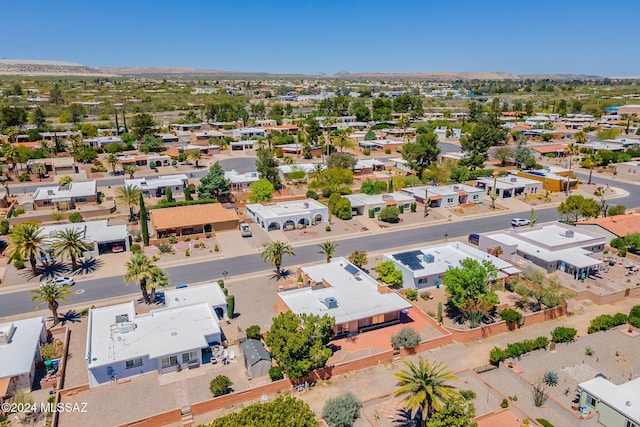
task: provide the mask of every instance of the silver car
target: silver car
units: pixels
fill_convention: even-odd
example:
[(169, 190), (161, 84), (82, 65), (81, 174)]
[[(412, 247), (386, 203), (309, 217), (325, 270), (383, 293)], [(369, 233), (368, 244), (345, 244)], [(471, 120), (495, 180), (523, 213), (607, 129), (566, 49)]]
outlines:
[(71, 278), (67, 277), (56, 277), (49, 280), (45, 281), (41, 283), (41, 286), (48, 283), (52, 283), (57, 285), (60, 286), (73, 286), (75, 285), (75, 281)]
[(523, 226), (530, 225), (530, 221), (529, 219), (519, 218), (515, 218), (511, 220), (511, 226), (514, 227), (518, 227)]

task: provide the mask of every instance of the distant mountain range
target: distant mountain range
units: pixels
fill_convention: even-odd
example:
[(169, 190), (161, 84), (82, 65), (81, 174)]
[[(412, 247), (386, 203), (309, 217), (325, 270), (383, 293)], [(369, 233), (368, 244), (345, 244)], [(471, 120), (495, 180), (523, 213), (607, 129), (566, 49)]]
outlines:
[(152, 67), (88, 67), (81, 64), (59, 61), (19, 60), (0, 59), (0, 75), (41, 76), (103, 76), (107, 77), (125, 76), (186, 78), (201, 77), (232, 78), (317, 78), (362, 80), (366, 79), (451, 81), (456, 80), (524, 80), (528, 79), (539, 80), (545, 79), (554, 80), (597, 80), (605, 78), (600, 76), (577, 74), (531, 74), (521, 75), (503, 72), (418, 72), (396, 73), (352, 73), (343, 70), (331, 75), (320, 73), (314, 75), (296, 74), (282, 74), (204, 69)]

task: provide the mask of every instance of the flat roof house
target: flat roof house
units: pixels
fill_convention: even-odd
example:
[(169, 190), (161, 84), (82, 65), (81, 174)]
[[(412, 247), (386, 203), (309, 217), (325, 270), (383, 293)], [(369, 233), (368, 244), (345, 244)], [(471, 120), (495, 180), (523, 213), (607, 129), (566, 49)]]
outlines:
[(389, 253), (383, 255), (383, 259), (392, 261), (403, 274), (403, 287), (409, 289), (419, 289), (436, 286), (437, 287), (441, 284), (444, 273), (450, 269), (459, 267), (462, 260), (470, 258), (479, 262), (490, 261), (499, 271), (499, 278), (504, 278), (520, 272), (520, 270), (512, 264), (469, 245), (462, 243), (455, 242), (429, 246), (413, 250)]
[(531, 227), (513, 228), (508, 230), (479, 234), (479, 248), (486, 251), (491, 248), (500, 247), (502, 251), (501, 257), (516, 262), (518, 257), (523, 258), (544, 269), (549, 273), (557, 270), (571, 274), (576, 278), (587, 277), (604, 264), (593, 256), (603, 252), (605, 241), (604, 237), (590, 231), (578, 229), (572, 226), (558, 222), (549, 222)]
[(356, 164), (353, 169), (355, 174), (370, 174), (376, 171), (381, 171), (386, 169), (384, 163), (377, 159), (358, 159)]
[(472, 203), (482, 203), (484, 193), (483, 189), (462, 184), (451, 184), (453, 185), (429, 186), (408, 187), (402, 189), (402, 192), (411, 196), (418, 202), (424, 204), (426, 194), (429, 199), (429, 207), (454, 207), (461, 204)]
[[(282, 165), (278, 166), (278, 172), (281, 178), (285, 180), (289, 178), (290, 173), (299, 171), (303, 171), (307, 174), (314, 172), (318, 164), (310, 163), (299, 163), (301, 164), (286, 165)], [(323, 170), (326, 168), (324, 165), (320, 164)]]
[(235, 138), (240, 138), (247, 137), (245, 138), (266, 137), (266, 129), (257, 128), (245, 127), (247, 128), (233, 129), (232, 132), (232, 136)]
[(298, 225), (313, 225), (328, 221), (328, 207), (313, 199), (305, 199), (305, 200), (285, 202), (267, 205), (257, 204), (246, 204), (247, 214), (264, 229), (268, 231), (284, 229), (287, 227), (295, 227)]
[(599, 376), (578, 385), (578, 390), (580, 394), (579, 406), (586, 413), (598, 412), (598, 422), (605, 427), (635, 427), (640, 426), (640, 377), (622, 384), (617, 385)]
[(278, 308), (279, 312), (290, 311), (296, 314), (329, 315), (335, 319), (335, 335), (340, 335), (362, 331), (398, 322), (400, 318), (400, 312), (410, 308), (411, 304), (385, 286), (381, 285), (377, 281), (342, 257), (336, 257), (329, 263), (300, 268), (304, 287), (290, 290), (286, 290), (278, 293)]
[(208, 349), (212, 344), (221, 342), (222, 335), (218, 320), (211, 306), (207, 302), (156, 309), (144, 314), (136, 314), (133, 301), (128, 303), (90, 309), (89, 314), (85, 359), (87, 364), (90, 388), (155, 371), (161, 374), (201, 365), (203, 350)]
[(259, 173), (254, 171), (255, 172), (240, 173), (234, 169), (230, 171), (225, 171), (223, 176), (227, 179), (231, 181), (231, 190), (238, 192), (247, 191), (252, 183), (257, 182), (260, 178)]
[(58, 186), (38, 187), (35, 191), (33, 197), (35, 209), (46, 207), (55, 207), (60, 210), (66, 210), (73, 209), (79, 204), (97, 203), (97, 191), (96, 180), (92, 181), (78, 182), (75, 181), (64, 187)]
[(157, 238), (161, 238), (171, 236), (178, 236), (238, 229), (239, 219), (235, 209), (227, 209), (217, 202), (212, 204), (196, 205), (157, 209), (152, 210), (150, 216), (151, 222)]
[[(80, 232), (81, 237), (93, 245), (92, 249), (84, 253), (84, 257), (96, 257), (103, 254), (110, 253), (116, 253), (130, 250), (130, 244), (129, 237), (126, 225), (108, 225), (108, 220), (93, 221), (65, 224), (59, 224), (43, 226), (40, 227), (41, 233), (45, 238), (53, 238), (59, 231), (70, 230), (76, 230)], [(50, 248), (46, 248), (45, 252), (51, 252)]]
[(567, 169), (551, 167), (546, 167), (540, 170), (532, 170), (518, 171), (516, 175), (526, 178), (540, 181), (543, 185), (543, 189), (553, 192), (560, 192), (568, 190), (574, 190), (578, 188), (578, 180), (572, 177), (572, 172)]
[(125, 186), (132, 186), (138, 188), (146, 197), (164, 197), (166, 188), (170, 188), (174, 196), (181, 194), (188, 184), (188, 177), (184, 174), (177, 174), (175, 175), (170, 175), (160, 176), (153, 178), (147, 178), (125, 179), (124, 182)]
[(394, 192), (395, 193), (390, 193), (375, 195), (368, 195), (363, 193), (347, 195), (343, 196), (350, 199), (353, 215), (366, 215), (372, 209), (376, 214), (383, 208), (387, 206), (401, 206), (407, 212), (414, 201), (413, 197), (404, 193)]
[(72, 157), (61, 157), (59, 158), (28, 159), (27, 164), (27, 169), (30, 170), (33, 165), (37, 163), (43, 163), (47, 172), (56, 175), (75, 175), (78, 170), (76, 166), (75, 161)]
[(119, 137), (115, 136), (105, 136), (101, 137), (98, 137), (86, 139), (81, 142), (88, 145), (92, 147), (103, 147), (110, 144), (115, 143), (121, 144), (123, 140)]
[(0, 324), (0, 398), (7, 396), (12, 396), (17, 393), (30, 391), (35, 377), (36, 363), (42, 361), (40, 345), (46, 343), (47, 335), (44, 317), (34, 317)]
[(576, 223), (575, 226), (581, 230), (587, 230), (603, 236), (605, 237), (607, 243), (610, 243), (614, 238), (623, 237), (631, 233), (640, 233), (640, 214), (631, 214), (627, 215), (618, 215), (585, 220)]
[(185, 306), (205, 302), (212, 307), (218, 319), (227, 319), (227, 306), (226, 297), (218, 283), (212, 281), (212, 283), (196, 286), (191, 286), (178, 289), (173, 289), (164, 291), (165, 297), (165, 303), (167, 307)]
[[(496, 192), (497, 196), (504, 199), (524, 195), (537, 194), (542, 192), (543, 183), (540, 181), (521, 177), (514, 175), (510, 175), (503, 177), (495, 178)], [(477, 187), (486, 189), (486, 194), (491, 194), (494, 190), (494, 178), (486, 177), (480, 177), (477, 181)]]

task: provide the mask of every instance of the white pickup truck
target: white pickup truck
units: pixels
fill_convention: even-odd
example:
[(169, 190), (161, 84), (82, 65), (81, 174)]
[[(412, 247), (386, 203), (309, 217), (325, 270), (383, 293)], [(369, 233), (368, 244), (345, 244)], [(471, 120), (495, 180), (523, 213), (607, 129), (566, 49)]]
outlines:
[(244, 237), (252, 237), (252, 232), (250, 227), (248, 223), (240, 223), (239, 228), (240, 226), (241, 236)]

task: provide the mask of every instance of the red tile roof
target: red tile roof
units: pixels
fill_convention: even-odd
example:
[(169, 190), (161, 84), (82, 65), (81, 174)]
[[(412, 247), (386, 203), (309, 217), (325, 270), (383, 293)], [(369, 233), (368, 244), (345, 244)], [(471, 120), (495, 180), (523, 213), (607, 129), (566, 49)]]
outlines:
[(577, 225), (597, 225), (615, 235), (621, 237), (623, 237), (630, 233), (635, 233), (640, 232), (640, 214), (632, 214), (630, 215), (622, 215), (586, 220), (578, 222)]

